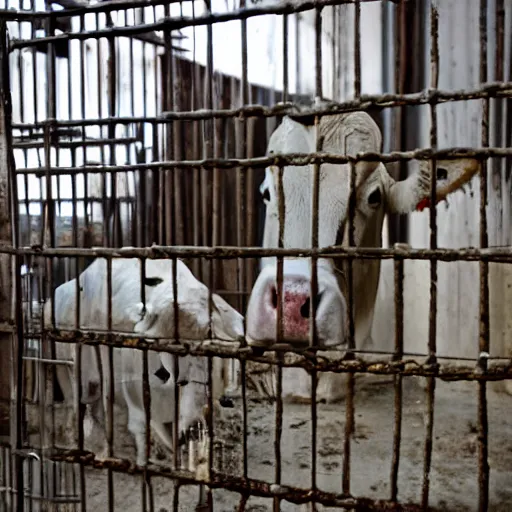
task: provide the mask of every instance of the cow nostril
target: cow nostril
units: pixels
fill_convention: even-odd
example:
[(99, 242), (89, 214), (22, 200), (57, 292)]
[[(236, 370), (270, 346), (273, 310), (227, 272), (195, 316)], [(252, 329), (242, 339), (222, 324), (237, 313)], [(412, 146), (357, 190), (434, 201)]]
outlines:
[(277, 295), (277, 291), (275, 287), (272, 288), (272, 294), (271, 292), (272, 298), (271, 296), (272, 304), (273, 308), (276, 309), (277, 307), (278, 299)]
[[(310, 298), (308, 297), (300, 309), (301, 316), (304, 318), (309, 318), (310, 314)], [(322, 293), (320, 293), (316, 295), (314, 302), (315, 311), (317, 310), (322, 297)]]
[(300, 309), (301, 316), (304, 318), (309, 318), (310, 308), (310, 298), (308, 297)]

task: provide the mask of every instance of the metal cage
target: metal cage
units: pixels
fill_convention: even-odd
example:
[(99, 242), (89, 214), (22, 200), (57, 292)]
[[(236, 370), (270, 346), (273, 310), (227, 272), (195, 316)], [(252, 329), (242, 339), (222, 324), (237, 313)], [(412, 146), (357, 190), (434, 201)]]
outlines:
[[(220, 2), (145, 0), (90, 2), (79, 0), (5, 0), (0, 11), (0, 442), (0, 510), (120, 510), (131, 511), (204, 510), (511, 510), (512, 356), (508, 323), (510, 247), (510, 183), (512, 131), (512, 3), (508, 0), (347, 0)], [(427, 206), (438, 204), (439, 162), (463, 158), (478, 161), (479, 174), (451, 196), (449, 210), (442, 205), (408, 216), (386, 210), (384, 242), (372, 247), (356, 239), (360, 163), (381, 162), (392, 179), (406, 179), (414, 165), (430, 161)], [(245, 315), (263, 258), (275, 258), (277, 271), (275, 292), (276, 340), (259, 349), (242, 335), (223, 340), (213, 312)], [(344, 349), (325, 352), (317, 326), (318, 261), (327, 259), (340, 265), (348, 311)], [(323, 148), (321, 120), (361, 111), (368, 112), (383, 136), (380, 150), (350, 154)], [(285, 336), (284, 260), (309, 258), (312, 263), (310, 290), (302, 316), (310, 321), (307, 343), (297, 344)], [(286, 244), (285, 174), (307, 166), (311, 173), (311, 235), (307, 248)], [(348, 196), (345, 240), (321, 244), (321, 172), (329, 165), (341, 169)], [(379, 289), (370, 308), (368, 345), (359, 342), (355, 306), (370, 291), (354, 281), (357, 265), (380, 262)], [(311, 146), (279, 154), (266, 151), (269, 140), (285, 117), (316, 132)], [(264, 181), (267, 168), (275, 171), (278, 225), (275, 247), (264, 246), (266, 214)], [(344, 398), (328, 404), (316, 394), (323, 375), (345, 376)], [(173, 320), (156, 336), (134, 328), (164, 302)], [(312, 391), (305, 404), (286, 401), (282, 391), (297, 373)], [(193, 305), (192, 325), (206, 311), (208, 318), (198, 339), (179, 333), (189, 325), (180, 300)], [(203, 415), (182, 431), (177, 424), (200, 401), (187, 391), (199, 385)], [(137, 320), (126, 320), (115, 304), (137, 308)], [(147, 427), (137, 438), (133, 431), (135, 411)], [(71, 280), (73, 299), (56, 297)], [(120, 258), (139, 259), (138, 267), (118, 265)], [(131, 283), (134, 297), (125, 295), (124, 281)], [(158, 303), (152, 289), (165, 285)], [(163, 267), (168, 274), (150, 274)]]

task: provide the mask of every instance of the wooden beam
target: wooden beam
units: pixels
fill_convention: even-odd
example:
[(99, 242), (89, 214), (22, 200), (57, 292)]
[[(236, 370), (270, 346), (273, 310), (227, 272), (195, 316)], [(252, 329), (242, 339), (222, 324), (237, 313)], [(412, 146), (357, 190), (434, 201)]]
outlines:
[[(5, 21), (0, 23), (0, 244), (12, 245), (12, 221), (10, 209), (10, 172), (12, 168), (12, 160), (11, 99), (9, 86), (8, 67), (7, 38), (6, 26)], [(11, 376), (14, 364), (12, 345), (13, 336), (9, 329), (1, 329), (0, 334), (0, 435), (9, 435), (10, 423)], [(0, 324), (13, 326), (13, 300), (12, 257), (0, 254)]]

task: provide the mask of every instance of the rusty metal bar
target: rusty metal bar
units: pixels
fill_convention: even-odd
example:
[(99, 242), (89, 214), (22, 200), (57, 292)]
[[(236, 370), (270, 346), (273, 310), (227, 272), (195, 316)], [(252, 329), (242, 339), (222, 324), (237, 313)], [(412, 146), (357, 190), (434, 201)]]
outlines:
[[(478, 457), (479, 511), (484, 512), (488, 510), (489, 504), (489, 473), (488, 450), (488, 429), (487, 390), (485, 382), (478, 382)], [(479, 346), (481, 369), (485, 373), (487, 364), (486, 356), (490, 354), (489, 279), (489, 263), (482, 260), (479, 264), (480, 278), (479, 327)], [(479, 26), (480, 44), (480, 83), (486, 83), (488, 79), (488, 30), (487, 26), (488, 6), (487, 0), (480, 0)], [(481, 161), (480, 184), (480, 249), (488, 247), (487, 218), (488, 186), (488, 163), (486, 158)], [(482, 110), (481, 141), (483, 147), (489, 147), (489, 117), (490, 99), (482, 99)]]
[[(274, 442), (275, 464), (275, 483), (281, 485), (282, 473), (281, 446), (283, 420), (283, 370), (282, 365), (278, 364), (276, 368), (276, 398), (275, 421), (275, 438)], [(283, 290), (283, 278), (284, 262), (282, 257), (277, 257), (277, 271), (276, 280), (277, 292), (276, 331), (276, 339), (278, 343), (282, 341), (284, 337), (283, 310), (284, 303)], [(277, 194), (279, 225), (278, 228), (278, 247), (283, 248), (285, 216), (285, 203), (283, 183), (284, 168), (278, 166), (277, 181)], [(280, 512), (280, 500), (276, 497), (273, 502), (274, 512)]]
[[(430, 486), (430, 475), (432, 455), (434, 419), (435, 389), (436, 380), (432, 377), (428, 377), (426, 391), (427, 396), (426, 401), (426, 429), (424, 449), (424, 462), (422, 492), (422, 504), (426, 509), (428, 505)], [(437, 338), (437, 260), (430, 260), (430, 297), (429, 320), (428, 342), (429, 364), (436, 364)], [(431, 20), (430, 40), (431, 48), (430, 54), (431, 74), (431, 87), (436, 88), (438, 84), (439, 52), (439, 38), (438, 15), (437, 9), (432, 5), (430, 10)], [(429, 211), (430, 239), (430, 248), (433, 250), (437, 249), (437, 209), (433, 206)], [(434, 152), (437, 148), (437, 113), (435, 102), (430, 109), (431, 118), (430, 139), (431, 146)], [(432, 158), (431, 166), (430, 201), (434, 201), (432, 205), (436, 205), (437, 168), (436, 159)]]
[[(165, 6), (167, 4), (178, 3), (182, 3), (184, 0), (146, 0), (137, 0), (132, 2), (128, 0), (108, 0), (101, 6), (97, 5), (79, 4), (75, 6), (68, 6), (64, 9), (51, 11), (35, 11), (35, 9), (27, 10), (23, 9), (19, 10), (13, 9), (0, 9), (0, 15), (8, 21), (33, 21), (34, 19), (55, 18), (83, 15), (93, 13), (106, 13), (114, 11), (120, 11), (145, 7)], [(330, 5), (352, 4), (357, 0), (339, 0)], [(311, 3), (312, 7), (303, 7), (303, 11), (312, 9), (315, 4), (328, 5), (323, 2)], [(258, 14), (252, 14), (252, 16), (256, 16), (264, 14), (281, 14), (278, 12), (268, 12), (264, 11)], [(362, 2), (373, 2), (382, 0), (358, 0)], [(396, 4), (399, 0), (387, 0)]]
[[(361, 511), (425, 512), (438, 512), (436, 508), (430, 507), (426, 509), (419, 505), (406, 503), (396, 503), (385, 500), (374, 500), (366, 498), (358, 498), (317, 490), (313, 492), (309, 489), (287, 486), (278, 486), (256, 479), (245, 479), (231, 475), (227, 476), (221, 473), (213, 472), (210, 484), (212, 488), (220, 488), (239, 493), (245, 493), (255, 496), (267, 498), (279, 497), (297, 505), (305, 503), (317, 502), (325, 506)], [(118, 458), (107, 459), (102, 461), (96, 460), (92, 452), (81, 452), (70, 450), (51, 455), (51, 460), (79, 463), (100, 470), (106, 468), (110, 468), (114, 471), (123, 473), (138, 474), (145, 470), (136, 466), (129, 460)], [(189, 471), (176, 471), (169, 468), (159, 469), (153, 467), (146, 469), (151, 476), (155, 476), (173, 479), (183, 485), (200, 484)]]
[[(419, 92), (402, 94), (362, 95), (357, 99), (339, 103), (333, 102), (324, 107), (312, 107), (300, 110), (298, 105), (291, 102), (277, 104), (271, 107), (260, 105), (248, 105), (234, 109), (202, 109), (189, 111), (171, 112), (164, 112), (157, 116), (121, 116), (111, 119), (107, 117), (76, 120), (51, 120), (54, 127), (81, 127), (95, 125), (105, 125), (113, 121), (117, 124), (143, 123), (169, 123), (176, 119), (187, 120), (205, 120), (211, 118), (249, 117), (271, 117), (289, 114), (296, 118), (308, 117), (316, 115), (325, 116), (368, 109), (373, 107), (378, 108), (425, 105), (433, 103), (440, 104), (457, 101), (465, 101), (488, 98), (509, 98), (512, 94), (512, 81), (504, 82), (491, 82), (474, 89), (467, 89), (456, 91), (451, 90), (427, 89)], [(13, 129), (39, 129), (44, 127), (50, 120), (32, 123), (13, 123)]]
[[(394, 379), (395, 403), (395, 411), (393, 441), (393, 451), (390, 484), (390, 501), (396, 502), (398, 493), (398, 475), (400, 456), (401, 437), (402, 425), (402, 403), (403, 379), (402, 375), (396, 375)], [(399, 360), (403, 358), (404, 352), (404, 333), (403, 318), (404, 300), (403, 296), (404, 290), (403, 284), (404, 278), (404, 262), (399, 260), (394, 263), (395, 308), (395, 347), (394, 360)]]
[(333, 246), (314, 249), (301, 249), (267, 248), (248, 247), (242, 248), (234, 246), (224, 247), (166, 246), (153, 245), (149, 247), (139, 248), (126, 247), (122, 248), (71, 248), (67, 247), (49, 248), (43, 248), (39, 246), (15, 248), (7, 245), (0, 245), (0, 254), (10, 254), (23, 256), (32, 255), (48, 258), (77, 256), (86, 257), (126, 258), (131, 257), (154, 259), (181, 257), (192, 258), (212, 258), (231, 259), (238, 258), (283, 257), (323, 257), (349, 259), (368, 259), (435, 260), (446, 262), (455, 261), (481, 261), (505, 263), (512, 262), (512, 247), (490, 247), (486, 249), (469, 248), (453, 249), (398, 249), (346, 247)]
[[(270, 166), (300, 166), (330, 163), (339, 164), (355, 163), (359, 161), (379, 161), (383, 163), (404, 160), (430, 160), (435, 157), (444, 159), (498, 157), (504, 158), (512, 156), (512, 148), (492, 148), (480, 149), (458, 148), (450, 148), (433, 152), (429, 149), (400, 152), (382, 153), (362, 152), (353, 157), (331, 153), (288, 153), (284, 155), (277, 154), (270, 157), (264, 157), (240, 159), (218, 159), (208, 158), (203, 160), (187, 161), (166, 161), (142, 164), (122, 165), (108, 165), (96, 166), (86, 165), (80, 168), (62, 167), (49, 167), (48, 172), (54, 176), (62, 174), (80, 174), (122, 172), (126, 172), (138, 170), (155, 170), (172, 168), (176, 167), (209, 169), (213, 168), (230, 169), (237, 167), (251, 167), (260, 168)], [(19, 169), (15, 174), (33, 174), (37, 176), (44, 176), (46, 171), (38, 168)]]
[[(142, 24), (126, 27), (115, 27), (114, 31), (117, 36), (126, 36), (140, 34), (155, 31), (165, 31), (178, 30), (186, 27), (207, 25), (215, 23), (246, 19), (257, 16), (268, 15), (293, 14), (311, 10), (318, 7), (346, 4), (352, 4), (356, 2), (372, 2), (381, 0), (307, 0), (291, 3), (283, 3), (279, 5), (260, 7), (242, 8), (226, 13), (212, 13), (202, 16), (173, 18), (169, 17), (159, 22)], [(157, 0), (126, 2), (119, 2), (115, 0), (103, 6), (89, 6), (79, 9), (42, 12), (37, 12), (38, 17), (55, 18), (62, 16), (66, 16), (93, 13), (101, 13), (121, 10), (125, 8), (145, 7), (153, 5), (169, 5), (163, 0)], [(23, 11), (0, 10), (1, 14), (8, 20), (14, 20), (34, 17), (29, 12)], [(81, 33), (87, 35), (82, 39), (95, 38), (101, 38), (106, 30), (98, 30)], [(68, 35), (75, 39), (80, 33), (69, 33), (51, 38), (40, 38), (42, 42), (57, 39), (66, 40)], [(38, 43), (37, 39), (22, 41), (34, 45)], [(395, 2), (399, 0), (389, 0)]]
[[(486, 373), (481, 372), (481, 358), (464, 360), (472, 361), (475, 365), (454, 365), (438, 363), (432, 365), (425, 354), (412, 354), (416, 356), (426, 356), (426, 363), (419, 363), (413, 359), (401, 359), (400, 361), (386, 360), (371, 362), (356, 358), (352, 359), (329, 360), (313, 355), (315, 351), (322, 350), (322, 347), (305, 347), (301, 349), (288, 344), (272, 344), (266, 349), (270, 352), (287, 352), (295, 354), (295, 361), (283, 361), (279, 363), (284, 367), (304, 368), (308, 370), (327, 371), (336, 373), (355, 372), (365, 372), (377, 374), (401, 374), (405, 376), (435, 376), (447, 380), (493, 381), (507, 379), (512, 373), (512, 363), (510, 359), (496, 358), (487, 358), (490, 364), (496, 360), (496, 364), (490, 365)], [(105, 333), (94, 331), (86, 331), (48, 330), (48, 336), (56, 341), (66, 343), (82, 343), (94, 346), (107, 346), (119, 348), (129, 348), (146, 349), (178, 355), (211, 356), (226, 358), (235, 357), (268, 364), (279, 364), (273, 357), (255, 355), (250, 347), (240, 347), (238, 342), (228, 342), (213, 338), (205, 341), (209, 342), (204, 346), (193, 340), (181, 339), (181, 344), (177, 344), (174, 338), (155, 338), (137, 337), (112, 331)], [(438, 358), (449, 360), (455, 358)], [(374, 350), (367, 353), (375, 354)], [(389, 355), (394, 356), (392, 351)]]
[[(101, 378), (102, 402), (102, 407), (107, 407), (106, 413), (106, 422), (105, 429), (107, 445), (107, 457), (113, 457), (114, 425), (113, 402), (114, 404), (114, 378), (113, 355), (113, 347), (108, 345), (107, 357), (108, 355), (108, 367), (104, 368), (102, 363), (103, 359), (102, 357), (103, 353), (101, 346), (98, 352), (98, 367), (101, 368), (100, 375), (104, 376)], [(107, 331), (111, 332), (113, 328), (112, 279), (112, 259), (108, 258), (106, 262), (107, 276)], [(115, 492), (114, 494), (113, 474), (110, 468), (107, 472), (108, 482), (108, 504), (109, 512), (113, 512), (115, 505), (114, 500)], [(108, 377), (108, 395), (109, 399), (107, 404), (104, 404), (103, 395), (104, 397), (107, 391), (103, 389), (105, 385), (105, 373)]]

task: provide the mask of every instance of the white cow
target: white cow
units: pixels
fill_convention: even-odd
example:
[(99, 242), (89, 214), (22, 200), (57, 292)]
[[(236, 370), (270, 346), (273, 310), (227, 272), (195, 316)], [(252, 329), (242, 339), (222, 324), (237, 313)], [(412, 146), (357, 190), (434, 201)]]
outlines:
[[(139, 259), (112, 259), (112, 330), (118, 332), (134, 332), (151, 337), (175, 338), (173, 272), (172, 260), (147, 260), (145, 274), (145, 306), (140, 302), (141, 264)], [(148, 369), (151, 394), (151, 425), (164, 444), (172, 451), (172, 439), (164, 424), (175, 421), (174, 392), (177, 381), (182, 383), (180, 401), (179, 431), (184, 431), (195, 422), (203, 419), (203, 410), (207, 403), (206, 387), (207, 379), (206, 358), (187, 356), (178, 358), (179, 375), (175, 375), (173, 355), (162, 352), (148, 351)], [(145, 464), (145, 418), (142, 381), (143, 362), (142, 351), (134, 349), (114, 349), (114, 380), (121, 378), (121, 385), (129, 416), (128, 428), (135, 438), (137, 449), (137, 464)], [(177, 300), (179, 311), (178, 324), (179, 338), (191, 340), (205, 340), (209, 330), (209, 289), (197, 280), (185, 264), (177, 260)], [(107, 261), (101, 258), (96, 260), (79, 276), (80, 296), (80, 329), (106, 330), (108, 326), (108, 302)], [(100, 359), (94, 347), (85, 344), (82, 349), (82, 402), (90, 406), (93, 417), (106, 429), (105, 412), (111, 399), (108, 366), (108, 349), (102, 346)], [(219, 296), (212, 294), (212, 334), (214, 338), (230, 341), (243, 335), (243, 317)], [(76, 279), (57, 287), (55, 294), (55, 322), (58, 329), (74, 329), (76, 309)], [(57, 376), (66, 401), (76, 403), (75, 367), (58, 365)], [(57, 358), (74, 360), (74, 345), (66, 343), (56, 343)], [(215, 400), (223, 391), (222, 379), (218, 363), (214, 368), (212, 395)], [(45, 326), (51, 325), (51, 301), (45, 303)], [(102, 383), (104, 392), (102, 405), (100, 390)]]
[[(358, 162), (355, 167), (355, 184), (356, 196), (354, 242), (358, 247), (382, 247), (382, 223), (386, 213), (407, 213), (429, 205), (431, 168), (429, 161), (420, 161), (418, 171), (399, 183), (391, 177), (381, 162)], [(318, 260), (318, 288), (316, 318), (319, 345), (327, 349), (344, 350), (348, 334), (346, 276), (346, 260), (323, 259)], [(320, 172), (319, 189), (319, 246), (348, 245), (348, 207), (350, 191), (350, 165), (322, 164)], [(284, 236), (282, 241), (285, 248), (311, 248), (312, 199), (314, 166), (284, 166), (282, 178), (284, 205)], [(302, 344), (308, 343), (309, 337), (311, 259), (307, 258), (286, 258), (284, 262), (283, 283), (283, 330), (285, 341)], [(381, 134), (375, 122), (364, 111), (323, 117), (319, 124), (319, 136), (323, 138), (322, 151), (353, 156), (362, 151), (381, 152)], [(246, 333), (249, 346), (264, 348), (276, 340), (277, 308), (276, 281), (277, 263), (275, 258), (263, 258), (261, 271), (253, 287), (246, 314)], [(377, 260), (358, 260), (353, 262), (354, 314), (356, 348), (372, 347), (370, 336), (381, 263)], [(316, 144), (316, 128), (285, 117), (271, 136), (268, 145), (268, 155), (314, 152)], [(470, 180), (479, 169), (478, 161), (470, 158), (437, 161), (437, 201), (441, 200)], [(279, 228), (278, 167), (266, 168), (266, 176), (261, 188), (266, 206), (266, 212), (263, 247), (277, 247)], [(283, 381), (283, 395), (290, 400), (309, 401), (311, 379), (301, 369), (285, 369)], [(343, 374), (322, 373), (318, 379), (317, 396), (319, 400), (333, 401), (341, 398), (345, 391)]]

